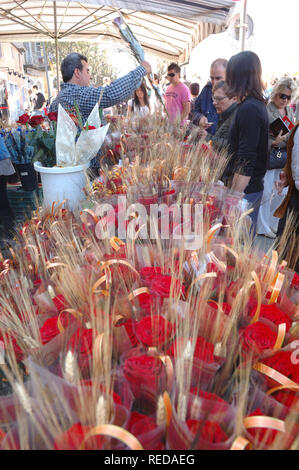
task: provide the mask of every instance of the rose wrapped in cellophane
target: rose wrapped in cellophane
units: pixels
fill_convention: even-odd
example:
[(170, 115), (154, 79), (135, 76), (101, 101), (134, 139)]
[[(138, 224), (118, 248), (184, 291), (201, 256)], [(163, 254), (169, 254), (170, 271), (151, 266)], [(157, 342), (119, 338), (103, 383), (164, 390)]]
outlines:
[(99, 109), (98, 104), (96, 104), (89, 116), (84, 126), (82, 127), (81, 132), (77, 140), (76, 139), (78, 130), (76, 125), (67, 112), (59, 105), (57, 125), (56, 146), (56, 160), (57, 166), (64, 167), (80, 165), (88, 162), (94, 158), (101, 147), (104, 141), (109, 125), (101, 127), (101, 123), (99, 115)]

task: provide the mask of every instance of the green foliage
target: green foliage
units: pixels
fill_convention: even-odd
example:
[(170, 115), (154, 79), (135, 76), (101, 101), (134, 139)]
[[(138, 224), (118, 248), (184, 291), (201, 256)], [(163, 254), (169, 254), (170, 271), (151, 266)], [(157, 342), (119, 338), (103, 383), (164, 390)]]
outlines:
[(34, 161), (39, 161), (43, 166), (48, 167), (52, 167), (56, 165), (56, 149), (55, 145), (56, 137), (56, 122), (51, 122), (51, 126), (49, 130), (45, 131), (39, 125), (36, 131), (31, 133), (31, 142), (35, 149)]

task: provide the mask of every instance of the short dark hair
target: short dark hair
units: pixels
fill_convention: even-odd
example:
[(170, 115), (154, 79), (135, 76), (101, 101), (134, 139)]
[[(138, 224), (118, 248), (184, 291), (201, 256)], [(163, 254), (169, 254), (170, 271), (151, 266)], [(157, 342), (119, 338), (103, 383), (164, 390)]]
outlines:
[(34, 86), (31, 88), (36, 89), (38, 90), (38, 86), (37, 85), (33, 85)]
[(190, 84), (190, 91), (193, 96), (197, 96), (199, 94), (200, 88), (199, 83), (195, 83), (197, 82)]
[(173, 62), (174, 63), (172, 63), (169, 65), (167, 70), (169, 70), (167, 71), (173, 70), (177, 73), (180, 73), (181, 71), (181, 69), (178, 64)]
[(228, 63), (226, 73), (227, 95), (229, 98), (236, 97), (242, 100), (247, 96), (251, 96), (261, 101), (265, 102), (264, 93), (264, 87), (262, 79), (262, 69), (259, 57), (253, 51), (243, 51), (231, 57)]
[(79, 69), (81, 71), (83, 67), (82, 61), (88, 62), (87, 58), (84, 56), (78, 53), (74, 52), (75, 53), (71, 53), (64, 58), (61, 64), (61, 72), (63, 80), (63, 82), (67, 82), (71, 80), (73, 76), (75, 69)]

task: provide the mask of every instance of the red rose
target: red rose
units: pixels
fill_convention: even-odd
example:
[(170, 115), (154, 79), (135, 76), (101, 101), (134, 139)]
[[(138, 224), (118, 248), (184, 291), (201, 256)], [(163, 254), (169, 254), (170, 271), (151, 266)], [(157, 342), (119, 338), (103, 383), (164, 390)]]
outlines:
[(143, 293), (138, 296), (138, 300), (140, 308), (147, 312), (146, 313), (150, 314), (151, 310), (151, 307), (153, 303), (152, 301), (152, 297), (147, 293)]
[(22, 124), (23, 125), (27, 123), (30, 119), (30, 116), (26, 113), (20, 116), (19, 117), (18, 121), (15, 121), (19, 124)]
[(242, 343), (243, 351), (248, 352), (255, 351), (257, 354), (266, 349), (272, 349), (274, 346), (277, 338), (277, 334), (271, 330), (268, 326), (258, 321), (253, 324), (246, 327), (245, 329), (241, 330), (240, 337)]
[(296, 273), (295, 272), (292, 280), (291, 285), (297, 289), (299, 289), (299, 275)]
[(167, 298), (171, 296), (174, 296), (181, 293), (184, 294), (186, 290), (179, 280), (174, 280), (173, 284), (172, 282), (172, 277), (167, 275), (158, 274), (152, 279), (151, 283), (150, 288), (153, 294), (159, 296), (163, 298)]
[(194, 438), (199, 433), (199, 439), (210, 442), (214, 444), (221, 443), (227, 440), (228, 438), (227, 434), (225, 433), (217, 422), (198, 420), (188, 419), (186, 423)]
[(61, 294), (59, 294), (52, 299), (52, 300), (55, 306), (59, 312), (66, 308), (67, 308), (68, 305), (63, 295)]
[(298, 409), (299, 403), (299, 398), (296, 394), (296, 391), (282, 390), (284, 391), (279, 391), (272, 394), (273, 398), (274, 398), (285, 406), (289, 408), (293, 407), (297, 409)]
[(56, 112), (49, 112), (47, 116), (49, 120), (53, 121), (57, 121), (58, 115), (58, 113)]
[(196, 344), (194, 354), (194, 358), (208, 363), (212, 363), (215, 362), (214, 351), (214, 345), (211, 343), (207, 341), (202, 337), (198, 335), (196, 342)]
[[(40, 335), (42, 344), (46, 344), (59, 334), (60, 332), (57, 324), (58, 320), (58, 316), (56, 316), (46, 320), (42, 327), (40, 329)], [(61, 319), (62, 326), (65, 328), (68, 324), (68, 314), (66, 313), (61, 315), (60, 319)]]
[(206, 411), (209, 413), (214, 413), (226, 411), (229, 409), (230, 405), (224, 400), (220, 397), (214, 393), (212, 393), (202, 390), (198, 389), (198, 387), (192, 387), (191, 386), (190, 391), (191, 394), (203, 399), (209, 401), (209, 404), (206, 405), (207, 407)]
[(70, 339), (68, 343), (68, 349), (75, 353), (78, 360), (79, 368), (80, 366), (81, 371), (88, 369), (90, 360), (92, 354), (93, 340), (93, 329), (79, 328), (77, 330)]
[(136, 399), (153, 394), (162, 393), (166, 390), (166, 385), (167, 379), (164, 364), (160, 358), (152, 356), (149, 356), (145, 355), (132, 356), (127, 359), (124, 364), (124, 374), (130, 386), (132, 392)]
[[(93, 383), (91, 379), (86, 379), (88, 380), (81, 380), (80, 382), (81, 386), (86, 388), (89, 389), (90, 389), (90, 394), (92, 397), (92, 391)], [(112, 397), (115, 404), (120, 405), (122, 405), (122, 402), (120, 396), (116, 393), (112, 391), (111, 394)], [(106, 393), (106, 389), (104, 385), (103, 384), (99, 384), (99, 389), (103, 395), (104, 394)]]
[(132, 412), (130, 418), (128, 425), (128, 429), (140, 442), (145, 450), (163, 450), (164, 446), (161, 441), (163, 437), (164, 433), (164, 429), (159, 429), (156, 423), (155, 419), (149, 416), (141, 414), (137, 412)]
[[(231, 306), (228, 303), (224, 302), (220, 305), (220, 306), (225, 314), (228, 315), (230, 315), (231, 310)], [(218, 310), (218, 306), (216, 302), (212, 301), (209, 301), (208, 303), (213, 309)]]
[(152, 347), (160, 347), (171, 339), (173, 328), (171, 324), (165, 319), (159, 315), (153, 315), (145, 317), (140, 321), (135, 323), (135, 333), (140, 342), (145, 346)]
[(82, 129), (87, 131), (91, 130), (95, 130), (97, 128), (95, 126), (91, 126), (89, 124), (87, 128), (87, 126)]
[(124, 327), (128, 336), (130, 341), (131, 341), (132, 346), (137, 346), (139, 342), (135, 334), (134, 329), (134, 320), (130, 319), (127, 320), (123, 322), (120, 322), (115, 325), (117, 327)]
[(129, 431), (136, 437), (140, 435), (151, 431), (157, 428), (156, 421), (152, 418), (149, 416), (144, 415), (136, 412), (132, 412), (131, 415), (130, 420), (128, 424)]
[[(272, 304), (270, 305), (266, 304), (262, 304), (261, 306), (260, 313), (260, 318), (265, 318), (277, 325), (284, 323), (286, 324), (286, 328), (287, 332), (291, 327), (292, 323), (292, 321), (288, 315), (284, 312), (278, 308), (276, 304)], [(256, 307), (251, 311), (250, 315), (253, 317), (256, 311)]]
[(36, 127), (44, 122), (44, 117), (40, 115), (35, 115), (37, 116), (32, 116), (28, 122), (29, 123), (31, 127)]
[[(87, 433), (90, 431), (91, 427), (89, 426), (84, 426), (79, 423), (76, 423), (70, 428), (65, 432), (55, 439), (54, 446), (54, 450), (79, 450), (80, 447)], [(102, 450), (103, 441), (103, 437), (99, 436), (95, 436), (90, 438), (85, 442), (84, 447), (87, 450)]]
[(78, 128), (79, 126), (79, 122), (77, 116), (73, 114), (69, 114), (69, 116), (75, 124)]
[[(292, 380), (299, 383), (299, 366), (292, 363), (291, 357), (294, 351), (286, 351), (280, 350), (272, 356), (263, 359), (263, 363)], [(267, 377), (266, 379), (269, 387), (274, 387), (279, 385), (277, 382)]]
[(143, 281), (146, 283), (150, 283), (157, 274), (162, 274), (162, 270), (161, 267), (145, 267), (140, 269), (139, 273), (141, 277), (142, 281)]
[(21, 362), (23, 360), (24, 356), (23, 350), (21, 349), (16, 340), (14, 336), (12, 336), (12, 334), (5, 333), (3, 337), (1, 336), (0, 339), (1, 341), (2, 339), (5, 345), (4, 339), (4, 336), (8, 344), (12, 343), (11, 344), (13, 348), (16, 359), (17, 362)]

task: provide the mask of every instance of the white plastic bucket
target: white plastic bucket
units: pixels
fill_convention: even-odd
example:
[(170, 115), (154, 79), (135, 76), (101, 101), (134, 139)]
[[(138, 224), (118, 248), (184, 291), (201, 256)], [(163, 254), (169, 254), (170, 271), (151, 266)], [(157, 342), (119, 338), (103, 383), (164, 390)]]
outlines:
[(70, 210), (75, 211), (79, 208), (82, 201), (86, 198), (83, 189), (86, 183), (86, 178), (84, 170), (88, 168), (88, 163), (72, 167), (43, 167), (40, 162), (35, 162), (34, 165), (35, 170), (41, 174), (41, 178), (43, 193), (43, 203), (44, 207), (51, 207), (53, 203), (59, 204), (66, 200), (66, 205)]

